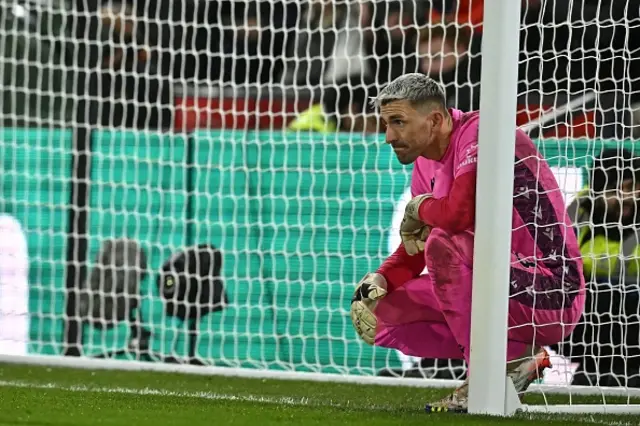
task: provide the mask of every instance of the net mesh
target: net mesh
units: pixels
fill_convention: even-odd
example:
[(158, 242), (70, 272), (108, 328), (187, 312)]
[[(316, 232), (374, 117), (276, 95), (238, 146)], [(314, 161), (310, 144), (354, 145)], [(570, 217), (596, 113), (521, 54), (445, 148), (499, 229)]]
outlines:
[[(132, 3), (0, 0), (1, 212), (10, 240), (3, 238), (0, 271), (0, 351), (4, 353), (91, 356), (200, 363), (223, 366), (330, 373), (459, 379), (467, 374), (462, 361), (421, 359), (361, 343), (353, 330), (348, 313), (353, 287), (366, 272), (374, 271), (399, 244), (398, 226), (409, 192), (410, 169), (400, 165), (375, 129), (378, 123), (367, 102), (382, 85), (407, 72), (425, 72), (443, 83), (449, 105), (468, 112), (479, 107), (483, 1), (340, 1), (336, 0), (204, 1), (168, 2), (141, 0)], [(543, 382), (566, 387), (569, 383), (620, 388), (639, 384), (637, 245), (626, 248), (638, 229), (634, 218), (602, 214), (598, 192), (583, 191), (591, 184), (588, 170), (603, 148), (635, 151), (640, 10), (627, 0), (606, 2), (528, 0), (523, 3), (518, 93), (518, 124), (532, 136), (555, 173), (568, 205), (575, 199), (577, 231), (590, 242), (580, 247), (591, 264), (586, 312), (575, 332), (552, 351), (554, 366)], [(176, 273), (175, 258), (180, 252), (202, 254), (201, 244), (212, 245), (223, 254), (219, 280), (212, 280), (210, 271), (191, 281)], [(107, 243), (124, 239), (138, 245), (127, 255), (98, 256)], [(197, 308), (189, 314), (171, 307), (181, 297)], [(194, 289), (190, 297), (169, 288), (177, 284)], [(609, 173), (606, 188), (624, 189)], [(129, 267), (145, 273), (133, 276), (118, 274)], [(13, 262), (17, 257), (28, 259), (28, 269)]]

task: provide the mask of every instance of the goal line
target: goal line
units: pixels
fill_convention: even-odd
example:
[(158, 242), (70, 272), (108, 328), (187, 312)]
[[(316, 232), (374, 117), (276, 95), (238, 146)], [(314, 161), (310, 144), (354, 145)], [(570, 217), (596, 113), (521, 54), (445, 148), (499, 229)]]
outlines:
[[(430, 379), (348, 375), (322, 373), (283, 371), (211, 366), (201, 366), (108, 359), (77, 358), (54, 356), (31, 355), (25, 356), (14, 356), (0, 355), (0, 363), (22, 365), (94, 370), (144, 371), (151, 372), (184, 374), (210, 376), (223, 376), (254, 379), (285, 380), (359, 384), (368, 385), (398, 386), (424, 388), (451, 388), (460, 385), (462, 381), (454, 380)], [(533, 384), (530, 388), (530, 392), (535, 393), (580, 396), (619, 396), (633, 398), (640, 398), (640, 389), (615, 388), (579, 386), (554, 386)], [(602, 409), (613, 407), (611, 405), (601, 406)], [(638, 413), (640, 413), (640, 405), (638, 405)]]

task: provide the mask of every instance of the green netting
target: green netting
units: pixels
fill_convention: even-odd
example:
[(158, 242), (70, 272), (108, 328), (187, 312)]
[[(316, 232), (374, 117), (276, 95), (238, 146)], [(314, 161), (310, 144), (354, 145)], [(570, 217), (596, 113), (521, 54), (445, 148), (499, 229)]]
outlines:
[[(232, 305), (225, 311), (209, 315), (200, 322), (199, 356), (218, 365), (363, 374), (370, 374), (379, 368), (400, 366), (395, 352), (366, 346), (357, 340), (347, 315), (353, 284), (365, 273), (377, 267), (386, 256), (393, 208), (408, 186), (410, 169), (400, 165), (381, 139), (347, 135), (327, 136), (287, 133), (215, 131), (183, 135), (103, 131), (93, 131), (89, 222), (91, 261), (105, 238), (126, 237), (138, 240), (148, 253), (151, 269), (156, 272), (169, 254), (188, 245), (207, 242), (218, 246), (224, 253), (224, 277)], [(0, 210), (18, 218), (27, 231), (30, 259), (31, 353), (60, 353), (64, 310), (64, 267), (72, 149), (71, 132), (7, 129), (0, 131), (2, 171)], [(155, 352), (185, 354), (185, 325), (164, 315), (162, 300), (157, 295), (155, 272), (143, 284), (142, 316), (153, 333), (152, 345)], [(604, 146), (616, 146), (617, 142), (544, 140), (538, 146), (552, 166), (583, 169)], [(105, 332), (87, 328), (86, 349), (91, 353), (125, 347), (129, 331), (125, 324)]]

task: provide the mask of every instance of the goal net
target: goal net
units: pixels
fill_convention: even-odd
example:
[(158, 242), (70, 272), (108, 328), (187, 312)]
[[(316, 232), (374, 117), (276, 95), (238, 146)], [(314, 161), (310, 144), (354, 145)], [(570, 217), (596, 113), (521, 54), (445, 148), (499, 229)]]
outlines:
[[(156, 366), (192, 364), (218, 367), (248, 375), (259, 374), (404, 383), (451, 387), (466, 377), (467, 366), (460, 360), (418, 358), (360, 342), (350, 322), (349, 309), (355, 283), (377, 268), (399, 244), (398, 228), (409, 193), (411, 168), (400, 165), (385, 140), (367, 100), (391, 80), (407, 72), (423, 72), (442, 82), (449, 105), (467, 112), (479, 108), (483, 1), (358, 0), (183, 1), (172, 4), (151, 0), (93, 3), (58, 0), (0, 0), (0, 162), (0, 353), (3, 360), (70, 360), (101, 368), (105, 358)], [(523, 1), (518, 86), (518, 124), (529, 133), (555, 173), (579, 235), (588, 286), (585, 314), (566, 340), (550, 348), (553, 365), (533, 388), (546, 393), (617, 395), (630, 405), (640, 384), (640, 315), (636, 207), (635, 162), (614, 159), (636, 151), (640, 72), (640, 10), (629, 0), (607, 2), (528, 0)]]

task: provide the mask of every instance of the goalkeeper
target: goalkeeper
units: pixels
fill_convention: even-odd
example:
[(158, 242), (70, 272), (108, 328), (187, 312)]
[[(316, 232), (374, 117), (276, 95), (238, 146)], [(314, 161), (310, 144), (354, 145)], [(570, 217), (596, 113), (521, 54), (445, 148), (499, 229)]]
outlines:
[[(355, 330), (367, 343), (398, 350), (408, 355), (425, 358), (469, 360), (469, 355), (478, 127), (479, 115), (446, 108), (443, 89), (431, 78), (418, 74), (408, 74), (396, 79), (380, 92), (375, 102), (386, 125), (386, 140), (402, 164), (414, 164), (411, 182), (412, 198), (407, 205), (400, 231), (403, 244), (373, 273), (367, 274), (358, 284), (351, 305), (351, 316)], [(544, 347), (562, 341), (573, 329), (583, 313), (585, 293), (581, 257), (560, 190), (552, 172), (527, 135), (518, 129), (515, 136), (516, 141), (511, 269), (507, 371), (520, 395), (551, 365)], [(447, 411), (466, 412), (468, 385), (466, 380), (452, 395), (426, 406), (427, 411)], [(429, 274), (420, 275), (426, 266)]]

